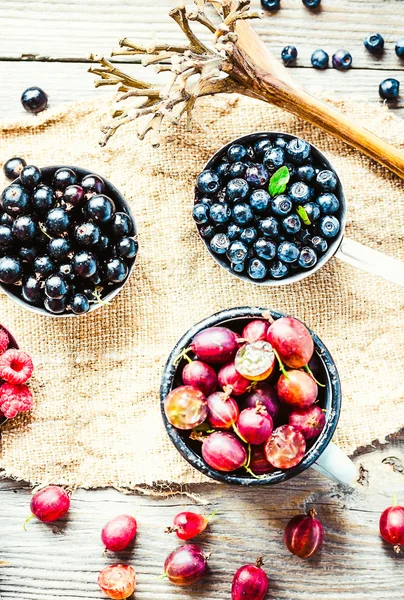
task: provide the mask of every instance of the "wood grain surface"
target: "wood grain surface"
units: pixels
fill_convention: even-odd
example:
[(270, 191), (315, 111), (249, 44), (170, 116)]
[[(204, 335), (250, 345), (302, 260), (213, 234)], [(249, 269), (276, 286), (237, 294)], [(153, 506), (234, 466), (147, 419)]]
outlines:
[[(363, 466), (362, 483), (353, 491), (345, 490), (313, 472), (307, 472), (284, 485), (268, 489), (248, 490), (212, 484), (192, 487), (181, 495), (164, 499), (141, 495), (127, 495), (114, 490), (75, 491), (68, 520), (51, 526), (31, 521), (25, 533), (22, 526), (29, 513), (30, 491), (26, 485), (6, 480), (0, 481), (0, 560), (10, 564), (0, 569), (0, 598), (6, 600), (87, 600), (103, 598), (96, 584), (98, 571), (108, 564), (128, 560), (137, 570), (139, 583), (134, 598), (141, 600), (210, 599), (229, 599), (232, 575), (239, 566), (254, 560), (261, 552), (266, 558), (265, 568), (271, 579), (269, 598), (284, 600), (401, 600), (404, 596), (404, 573), (402, 560), (378, 536), (379, 513), (389, 504), (395, 492), (404, 503), (404, 434), (383, 447), (363, 452), (354, 459)], [(173, 3), (168, 0), (96, 0), (86, 3), (73, 0), (0, 0), (0, 118), (18, 118), (24, 114), (18, 98), (29, 85), (39, 85), (49, 93), (51, 106), (108, 92), (93, 89), (93, 76), (87, 74), (87, 57), (90, 52), (108, 53), (124, 35), (148, 43), (156, 30), (160, 41), (181, 41), (181, 33), (167, 15)], [(312, 92), (318, 91), (379, 103), (378, 85), (385, 77), (396, 76), (404, 86), (403, 66), (394, 53), (394, 42), (404, 34), (404, 2), (400, 0), (322, 0), (323, 9), (312, 13), (298, 0), (281, 0), (282, 10), (256, 23), (255, 27), (276, 54), (288, 43), (296, 44), (300, 55), (292, 74)], [(205, 583), (188, 590), (173, 587), (167, 581), (159, 579), (165, 557), (178, 543), (175, 537), (164, 535), (164, 528), (178, 512), (186, 507), (210, 514), (215, 507), (218, 514), (209, 531), (201, 537), (201, 546), (213, 552), (210, 562), (211, 574)], [(283, 529), (290, 517), (314, 505), (326, 529), (326, 540), (322, 553), (310, 561), (300, 561), (285, 550), (282, 540)], [(100, 535), (101, 526), (111, 517), (122, 512), (133, 513), (138, 508), (139, 533), (134, 548), (118, 557), (111, 554), (104, 558)], [(330, 69), (322, 73), (310, 68), (310, 53), (319, 46), (331, 53), (342, 46), (353, 52), (354, 68), (345, 74)], [(387, 49), (382, 59), (375, 59), (363, 48), (363, 37), (377, 31), (385, 36)], [(144, 76), (144, 68), (136, 64), (128, 66), (136, 75)], [(401, 114), (404, 104), (401, 100), (394, 109)]]

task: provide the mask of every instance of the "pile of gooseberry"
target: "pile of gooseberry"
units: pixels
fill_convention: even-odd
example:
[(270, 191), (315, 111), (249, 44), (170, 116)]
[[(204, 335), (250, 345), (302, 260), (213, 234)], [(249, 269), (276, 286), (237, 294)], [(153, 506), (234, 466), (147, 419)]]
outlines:
[(324, 370), (319, 369), (319, 358), (314, 352), (314, 342), (308, 329), (297, 319), (287, 316), (274, 320), (265, 313), (266, 317), (246, 319), (237, 330), (238, 320), (229, 323), (233, 328), (218, 326), (205, 328), (195, 335), (189, 347), (180, 356), (173, 389), (164, 399), (164, 412), (168, 422), (178, 430), (191, 448), (197, 452), (208, 466), (216, 471), (263, 478), (274, 471), (291, 469), (299, 464), (324, 427), (326, 420), (324, 405), (324, 385), (315, 379), (314, 370), (318, 378), (324, 378)]

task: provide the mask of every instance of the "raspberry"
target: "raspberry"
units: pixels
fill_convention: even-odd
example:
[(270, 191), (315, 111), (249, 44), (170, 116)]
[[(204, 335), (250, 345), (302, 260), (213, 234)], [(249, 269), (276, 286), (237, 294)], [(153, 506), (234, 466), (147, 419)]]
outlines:
[(27, 353), (14, 349), (9, 349), (0, 356), (0, 379), (2, 379), (9, 383), (16, 384), (25, 384), (31, 376), (33, 371), (33, 365), (31, 357)]
[(9, 339), (8, 335), (5, 330), (0, 327), (0, 355), (1, 355), (7, 350), (9, 343)]
[(10, 419), (16, 417), (19, 413), (31, 410), (33, 403), (32, 393), (26, 385), (16, 385), (8, 383), (5, 383), (0, 386), (0, 409), (6, 418)]

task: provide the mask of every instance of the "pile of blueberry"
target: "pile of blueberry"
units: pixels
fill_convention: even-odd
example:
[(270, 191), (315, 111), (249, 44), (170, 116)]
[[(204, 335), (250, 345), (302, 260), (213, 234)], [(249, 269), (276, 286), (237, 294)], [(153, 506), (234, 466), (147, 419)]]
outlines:
[(248, 143), (235, 143), (219, 152), (209, 167), (198, 176), (193, 213), (200, 234), (218, 262), (235, 273), (257, 281), (284, 279), (292, 274), (313, 268), (340, 231), (340, 183), (335, 173), (322, 163), (308, 142), (297, 137), (274, 134), (258, 134), (250, 137)]
[(53, 314), (73, 313), (82, 314), (89, 311), (91, 304), (102, 303), (105, 296), (125, 282), (138, 250), (132, 218), (118, 202), (107, 195), (107, 187), (103, 179), (94, 174), (81, 175), (73, 169), (64, 167), (45, 175), (36, 166), (27, 166), (22, 158), (12, 158), (4, 166), (4, 171), (9, 180), (16, 180), (3, 191), (0, 201), (0, 282), (15, 295), (31, 305), (42, 308)]

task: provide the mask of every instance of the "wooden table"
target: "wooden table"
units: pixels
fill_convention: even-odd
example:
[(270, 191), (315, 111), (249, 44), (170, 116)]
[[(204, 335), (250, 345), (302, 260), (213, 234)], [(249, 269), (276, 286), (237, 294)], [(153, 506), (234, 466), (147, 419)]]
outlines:
[[(29, 486), (5, 480), (0, 484), (0, 559), (10, 564), (0, 570), (0, 598), (16, 600), (78, 600), (103, 597), (95, 584), (99, 570), (116, 560), (113, 555), (105, 557), (99, 536), (102, 525), (112, 516), (124, 512), (133, 513), (138, 507), (139, 532), (135, 548), (117, 559), (130, 562), (136, 567), (139, 582), (135, 597), (141, 600), (186, 598), (229, 599), (232, 575), (237, 568), (262, 553), (266, 559), (266, 569), (271, 579), (271, 598), (290, 600), (371, 600), (400, 600), (404, 598), (404, 564), (378, 536), (379, 513), (390, 503), (394, 491), (404, 502), (404, 434), (383, 447), (368, 448), (354, 459), (362, 468), (361, 483), (355, 491), (345, 490), (313, 472), (308, 472), (284, 485), (270, 489), (248, 490), (216, 485), (195, 486), (178, 496), (165, 499), (147, 496), (125, 495), (114, 490), (81, 491), (75, 492), (68, 520), (53, 526), (31, 522), (26, 533), (21, 526), (29, 511)], [(1, 118), (17, 118), (24, 114), (18, 98), (26, 87), (37, 84), (47, 90), (52, 106), (93, 95), (92, 76), (86, 74), (89, 52), (108, 53), (124, 35), (148, 44), (152, 30), (158, 31), (160, 40), (180, 41), (177, 27), (168, 19), (169, 0), (95, 0), (85, 3), (74, 0), (1, 0), (0, 5), (0, 94)], [(394, 43), (404, 32), (404, 2), (397, 0), (372, 2), (365, 0), (323, 0), (323, 10), (312, 15), (299, 0), (282, 0), (282, 10), (276, 15), (269, 15), (255, 26), (277, 55), (286, 43), (294, 43), (300, 52), (294, 75), (312, 91), (317, 88), (346, 97), (360, 97), (363, 101), (378, 102), (378, 85), (384, 77), (396, 76), (404, 86), (403, 68), (394, 53)], [(176, 546), (176, 540), (164, 534), (164, 528), (178, 511), (201, 502), (199, 510), (209, 513), (216, 507), (219, 515), (201, 540), (204, 547), (212, 550), (211, 576), (204, 584), (189, 591), (174, 587), (158, 578), (166, 555)], [(326, 541), (322, 553), (309, 562), (300, 561), (285, 551), (282, 540), (283, 529), (289, 518), (314, 504), (326, 528)], [(319, 46), (331, 53), (342, 46), (353, 53), (354, 68), (345, 74), (330, 70), (319, 72), (310, 67), (310, 53)], [(374, 59), (365, 50), (362, 43), (364, 36), (378, 31), (384, 35), (387, 48), (383, 59)], [(142, 67), (132, 64), (133, 73), (141, 74)], [(402, 100), (395, 106), (398, 113), (404, 108)]]

